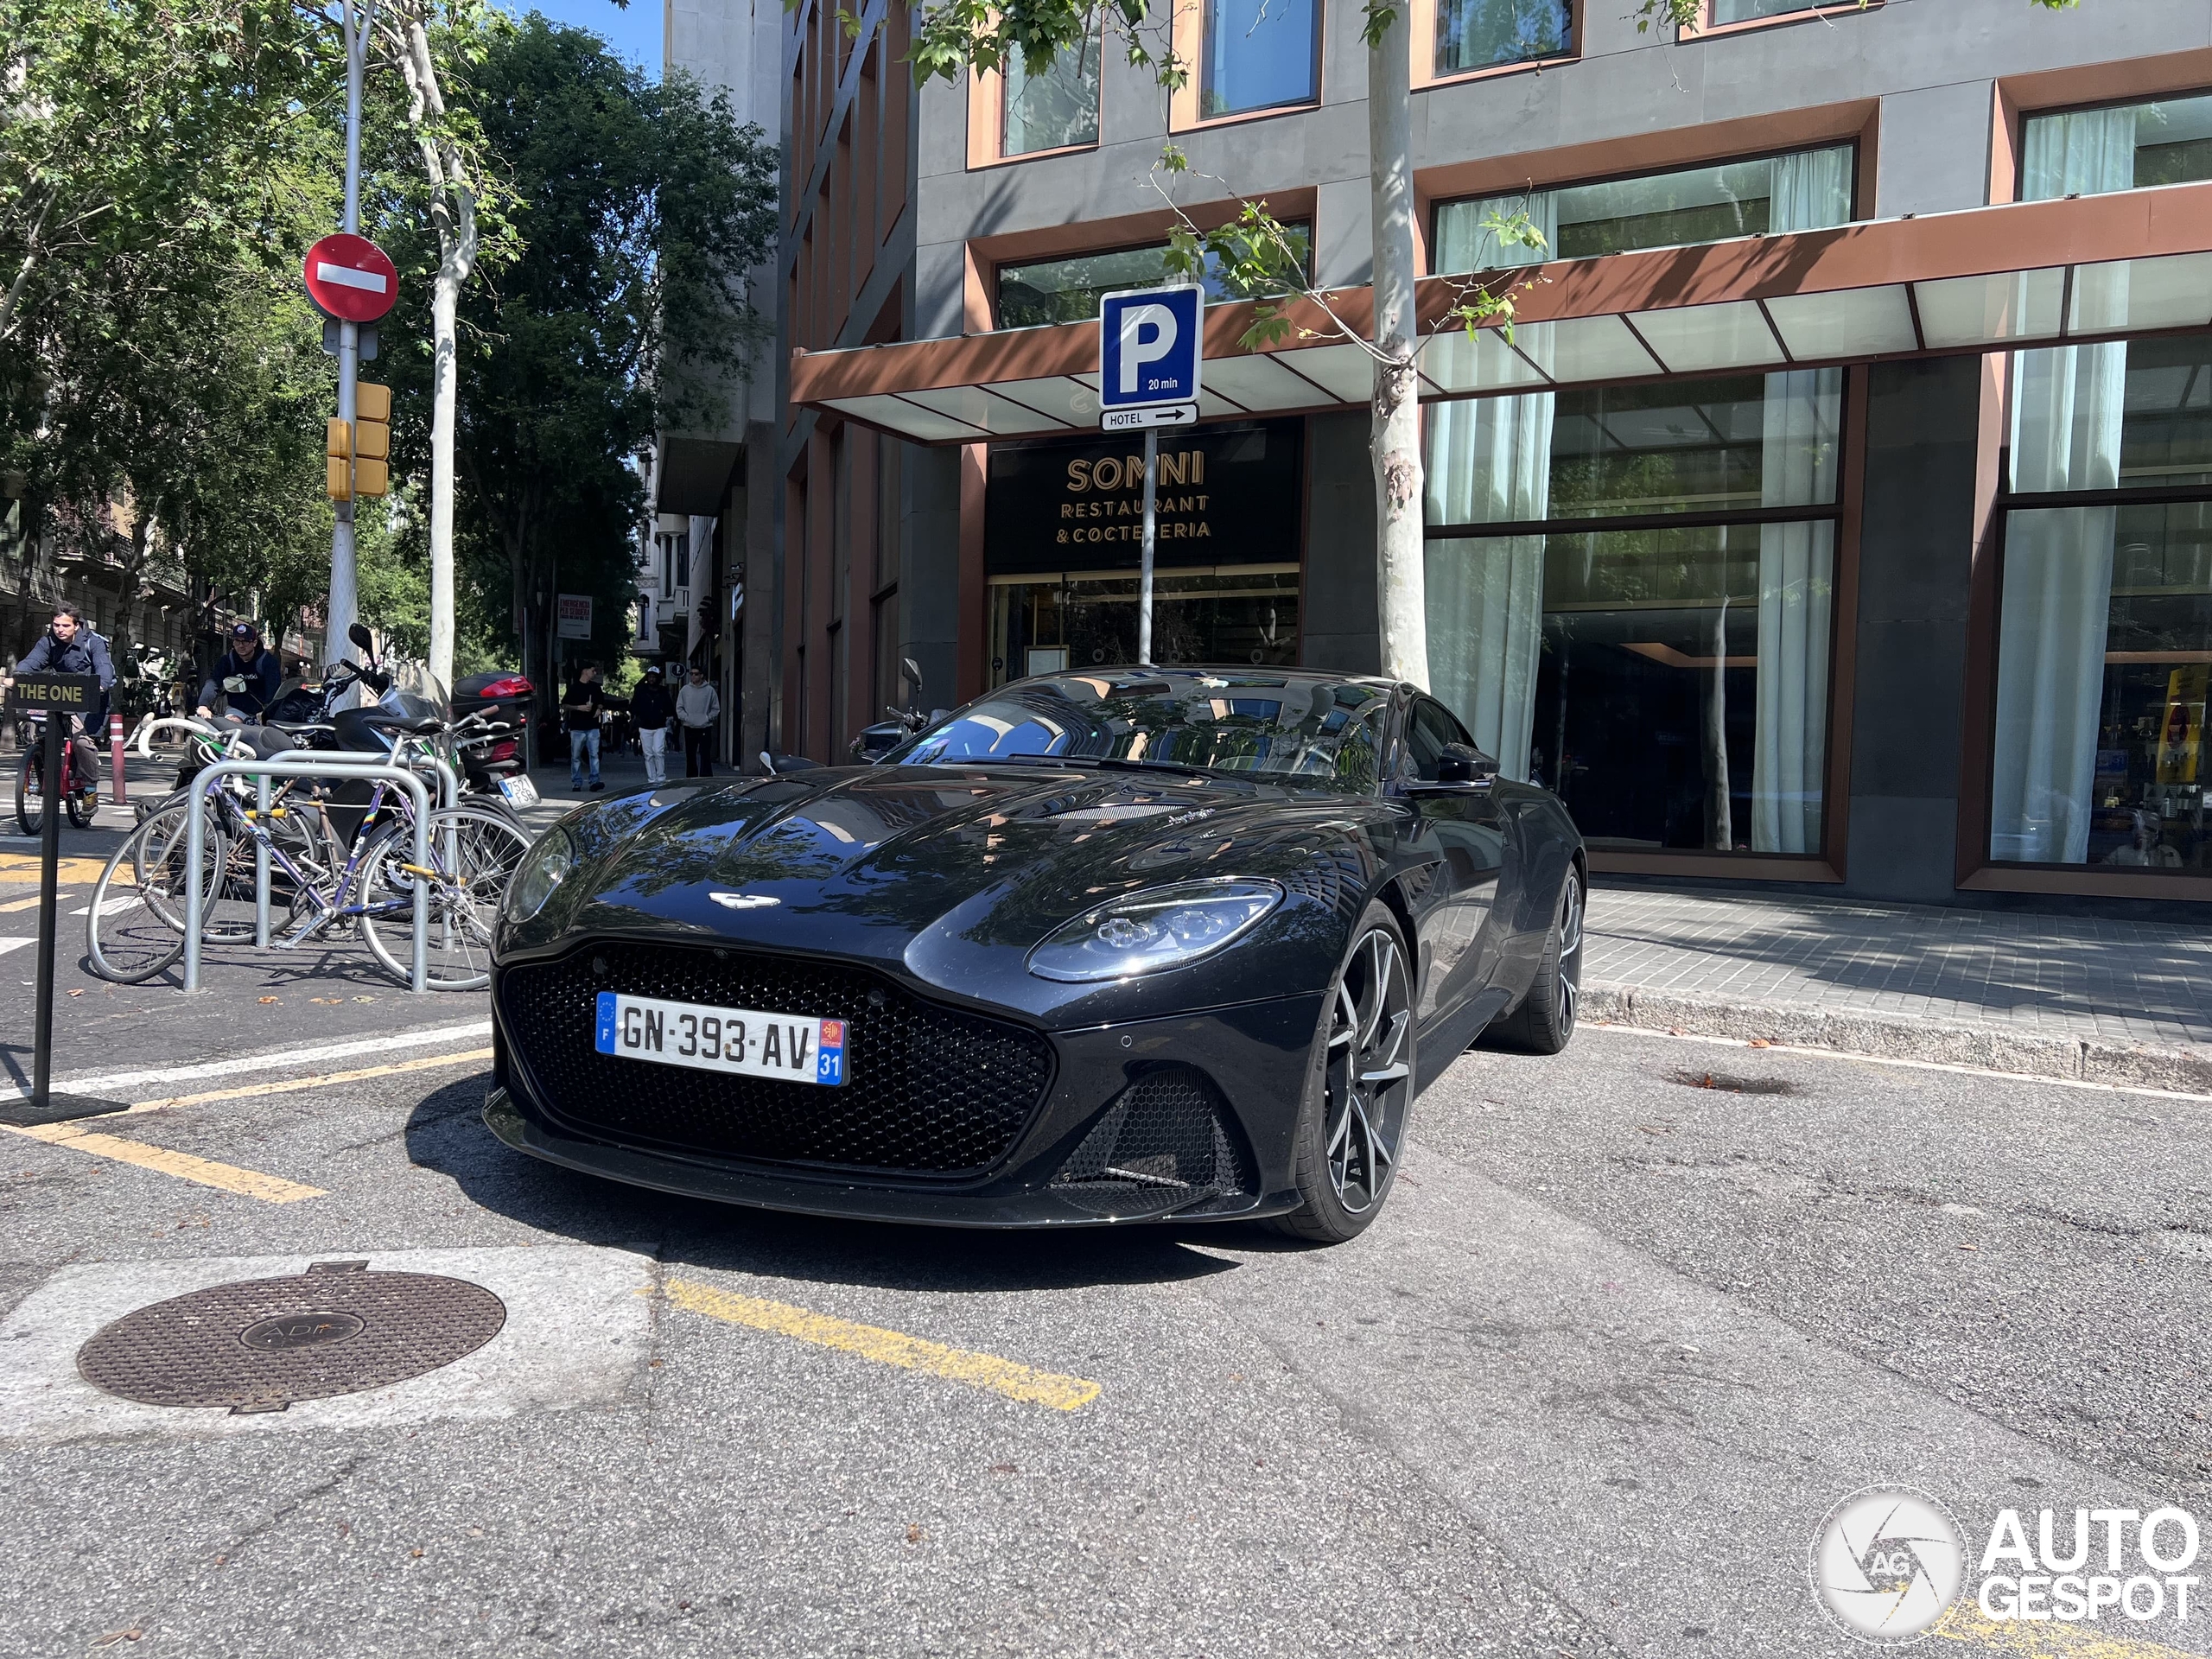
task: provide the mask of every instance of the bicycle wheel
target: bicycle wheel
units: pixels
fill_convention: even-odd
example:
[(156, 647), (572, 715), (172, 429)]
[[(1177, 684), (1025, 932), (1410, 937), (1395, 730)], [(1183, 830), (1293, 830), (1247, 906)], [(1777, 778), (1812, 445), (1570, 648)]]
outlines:
[(16, 770), (15, 794), (15, 813), (22, 833), (28, 836), (37, 836), (41, 831), (43, 817), (39, 767), (42, 761), (41, 747), (35, 745), (24, 750)]
[[(95, 973), (118, 984), (140, 982), (168, 969), (183, 953), (187, 884), (190, 880), (185, 819), (181, 810), (156, 815), (134, 829), (110, 859), (96, 882), (87, 910), (87, 950)], [(212, 883), (227, 850), (218, 831), (207, 849)]]
[[(497, 813), (472, 806), (435, 810), (429, 819), (430, 851), (426, 961), (427, 988), (438, 990), (474, 990), (488, 983), (493, 926), (507, 885), (531, 844), (529, 835)], [(377, 832), (363, 861), (359, 901), (371, 907), (361, 917), (362, 936), (384, 968), (405, 982), (411, 974), (413, 903), (418, 879), (412, 866), (412, 833), (407, 825), (396, 823)]]

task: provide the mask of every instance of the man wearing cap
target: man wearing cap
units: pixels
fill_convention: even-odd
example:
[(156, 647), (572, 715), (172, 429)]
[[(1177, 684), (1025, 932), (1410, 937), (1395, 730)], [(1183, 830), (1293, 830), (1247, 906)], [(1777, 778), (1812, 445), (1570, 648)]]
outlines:
[(275, 700), (283, 679), (281, 663), (275, 654), (265, 648), (259, 630), (251, 621), (236, 621), (229, 630), (230, 646), (199, 691), (196, 713), (202, 718), (211, 718), (217, 700), (225, 698), (227, 715), (237, 719), (258, 722)]
[(663, 669), (658, 664), (645, 666), (643, 677), (630, 702), (637, 728), (649, 785), (657, 785), (666, 783), (666, 747), (670, 728), (675, 718), (674, 703), (664, 686)]

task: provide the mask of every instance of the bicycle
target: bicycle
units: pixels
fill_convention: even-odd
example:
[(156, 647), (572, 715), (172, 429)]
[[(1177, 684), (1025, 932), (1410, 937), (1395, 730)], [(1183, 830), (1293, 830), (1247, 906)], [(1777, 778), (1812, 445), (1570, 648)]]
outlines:
[[(505, 817), (471, 805), (435, 809), (427, 817), (430, 863), (412, 861), (414, 807), (409, 797), (378, 780), (362, 830), (349, 849), (341, 843), (319, 800), (302, 811), (291, 789), (264, 814), (238, 790), (219, 787), (201, 796), (183, 792), (156, 810), (125, 838), (97, 880), (87, 912), (87, 947), (95, 972), (118, 983), (140, 983), (174, 965), (185, 949), (189, 817), (196, 799), (205, 803), (201, 939), (235, 941), (256, 937), (257, 855), (268, 853), (272, 903), (285, 902), (284, 935), (271, 939), (271, 948), (294, 950), (351, 920), (381, 966), (404, 982), (410, 979), (415, 894), (427, 882), (426, 986), (437, 990), (473, 990), (488, 983), (491, 931), (505, 887), (531, 843), (527, 833)], [(202, 741), (220, 738), (209, 728)]]
[[(15, 814), (22, 835), (38, 836), (43, 826), (43, 773), (46, 741), (43, 717), (33, 715), (23, 721), (29, 732), (16, 772)], [(98, 807), (98, 749), (89, 734), (73, 734), (63, 760), (64, 800), (68, 821), (78, 829), (90, 828), (94, 823)], [(79, 750), (90, 756), (90, 766), (79, 766)]]

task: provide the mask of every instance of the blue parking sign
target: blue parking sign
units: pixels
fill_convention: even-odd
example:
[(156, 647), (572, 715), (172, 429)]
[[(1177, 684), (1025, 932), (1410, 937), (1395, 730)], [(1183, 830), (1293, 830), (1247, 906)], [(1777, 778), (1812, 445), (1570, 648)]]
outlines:
[(1102, 296), (1100, 315), (1101, 405), (1107, 411), (1196, 403), (1199, 395), (1204, 289), (1195, 285), (1122, 291)]

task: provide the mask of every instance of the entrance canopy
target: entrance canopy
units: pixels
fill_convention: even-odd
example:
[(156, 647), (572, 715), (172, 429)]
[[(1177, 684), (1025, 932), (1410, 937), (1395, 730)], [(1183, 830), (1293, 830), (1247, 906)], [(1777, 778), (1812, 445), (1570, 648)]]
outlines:
[[(1514, 283), (1515, 327), (1439, 330), (1470, 287), (1465, 279), (1427, 277), (1419, 283), (1423, 400), (2060, 344), (2212, 327), (2212, 181), (1633, 252), (1493, 274), (1493, 286)], [(791, 399), (927, 445), (1096, 432), (1097, 324), (1084, 322), (791, 356)], [(1371, 331), (1372, 292), (1364, 287), (1291, 303), (1292, 337), (1252, 352), (1237, 346), (1256, 309), (1251, 302), (1213, 305), (1206, 312), (1201, 420), (1235, 420), (1365, 407), (1370, 394), (1372, 358), (1338, 327)]]

